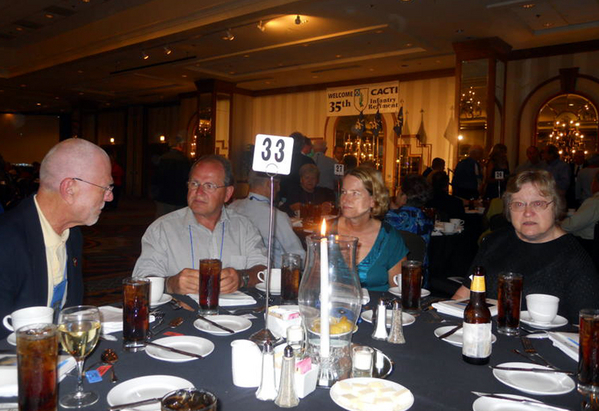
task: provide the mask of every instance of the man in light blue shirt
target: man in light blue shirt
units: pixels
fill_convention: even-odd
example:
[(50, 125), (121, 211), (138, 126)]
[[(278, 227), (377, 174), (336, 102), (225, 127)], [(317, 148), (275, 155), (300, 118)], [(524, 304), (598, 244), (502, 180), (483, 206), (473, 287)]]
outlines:
[[(228, 208), (235, 211), (240, 214), (246, 216), (258, 229), (266, 247), (268, 246), (270, 207), (270, 178), (264, 174), (251, 171), (249, 175), (250, 192), (247, 198), (235, 201)], [(273, 241), (272, 245), (273, 251), (273, 267), (281, 268), (281, 256), (285, 253), (291, 253), (298, 254), (303, 260), (305, 257), (305, 252), (298, 237), (294, 232), (292, 228), (291, 222), (287, 214), (275, 208), (273, 236)], [(276, 179), (274, 183), (275, 197), (279, 187), (279, 183)]]

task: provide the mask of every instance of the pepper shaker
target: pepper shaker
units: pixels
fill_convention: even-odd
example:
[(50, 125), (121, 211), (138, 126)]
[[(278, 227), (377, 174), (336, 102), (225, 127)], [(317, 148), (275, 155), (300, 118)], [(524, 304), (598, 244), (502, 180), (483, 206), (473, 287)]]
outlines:
[(371, 337), (376, 340), (387, 340), (388, 336), (386, 326), (386, 303), (384, 299), (380, 298), (377, 308), (376, 317), (376, 322), (374, 331)]
[(403, 333), (403, 327), (402, 308), (401, 304), (398, 300), (394, 300), (393, 302), (392, 321), (391, 328), (387, 342), (394, 344), (403, 344), (406, 342)]

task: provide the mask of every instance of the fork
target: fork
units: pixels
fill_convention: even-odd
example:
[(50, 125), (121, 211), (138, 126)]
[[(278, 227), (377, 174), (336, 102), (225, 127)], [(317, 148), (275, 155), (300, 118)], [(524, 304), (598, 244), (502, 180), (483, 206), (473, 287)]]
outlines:
[(536, 357), (540, 360), (547, 366), (554, 369), (557, 368), (550, 363), (545, 359), (545, 358), (540, 355), (534, 347), (531, 340), (527, 338), (522, 337), (520, 338), (523, 348), (527, 355)]
[(434, 322), (443, 323), (448, 322), (448, 320), (441, 318), (439, 314), (435, 311), (432, 309), (430, 310), (428, 310), (428, 312), (433, 318), (434, 319), (428, 322)]

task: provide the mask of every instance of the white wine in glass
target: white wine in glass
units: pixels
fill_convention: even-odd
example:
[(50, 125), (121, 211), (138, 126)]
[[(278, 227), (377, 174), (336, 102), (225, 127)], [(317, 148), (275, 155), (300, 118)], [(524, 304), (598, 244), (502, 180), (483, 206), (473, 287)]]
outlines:
[(58, 329), (60, 333), (60, 339), (64, 350), (74, 357), (77, 363), (78, 373), (77, 387), (75, 391), (66, 395), (60, 399), (60, 405), (65, 408), (79, 408), (91, 405), (97, 402), (99, 398), (97, 394), (91, 391), (84, 391), (83, 386), (83, 367), (85, 359), (94, 349), (99, 339), (101, 326), (100, 313), (97, 307), (93, 306), (76, 306), (63, 309), (60, 313), (58, 323)]

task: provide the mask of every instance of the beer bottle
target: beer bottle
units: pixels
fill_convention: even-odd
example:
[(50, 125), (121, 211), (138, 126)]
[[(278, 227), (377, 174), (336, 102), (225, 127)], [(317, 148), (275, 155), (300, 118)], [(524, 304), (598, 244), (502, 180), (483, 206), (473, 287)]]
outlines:
[(486, 304), (485, 271), (483, 267), (477, 266), (474, 270), (474, 276), (470, 288), (470, 300), (464, 312), (463, 335), (463, 343), (462, 352), (463, 360), (471, 364), (480, 365), (487, 364), (490, 358), (492, 345), (491, 341), (492, 335), (490, 311)]

